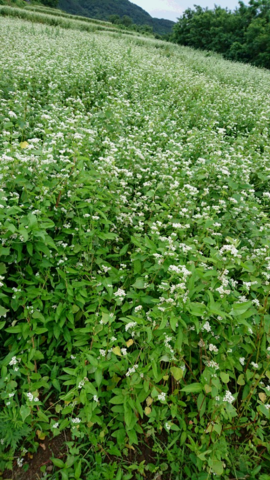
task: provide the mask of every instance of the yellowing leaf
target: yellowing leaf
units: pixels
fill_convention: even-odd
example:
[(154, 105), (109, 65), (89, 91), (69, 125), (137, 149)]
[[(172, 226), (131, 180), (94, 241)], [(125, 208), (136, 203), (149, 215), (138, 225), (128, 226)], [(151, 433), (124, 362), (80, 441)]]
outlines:
[(169, 375), (165, 375), (164, 377), (163, 375), (163, 380), (167, 381), (169, 379)]
[(122, 356), (121, 351), (119, 346), (115, 347), (112, 349), (112, 351), (115, 355)]
[(131, 339), (129, 339), (126, 343), (127, 347), (131, 347), (129, 346), (133, 345), (134, 341)]
[(212, 391), (212, 387), (211, 386), (206, 384), (205, 386), (204, 384), (204, 389), (206, 393), (207, 394), (211, 392)]
[(145, 410), (145, 414), (148, 415), (150, 414), (152, 410), (151, 409), (150, 407), (146, 407)]
[(132, 450), (135, 451), (135, 449), (132, 445), (128, 444), (125, 444), (125, 448), (126, 446), (127, 448)]
[(46, 433), (41, 431), (42, 430), (37, 430), (36, 433), (38, 437), (40, 440), (44, 440), (46, 437)]
[(266, 401), (266, 397), (267, 398), (265, 393), (261, 392), (260, 391), (259, 396), (260, 400), (264, 403)]
[(147, 406), (149, 406), (153, 403), (153, 399), (151, 397), (147, 397), (146, 402)]
[(29, 144), (27, 143), (29, 142), (25, 141), (20, 143), (20, 147), (23, 149), (27, 148)]
[(175, 367), (171, 367), (170, 372), (171, 370), (172, 375), (176, 381), (179, 381), (183, 376), (183, 370), (181, 368)]

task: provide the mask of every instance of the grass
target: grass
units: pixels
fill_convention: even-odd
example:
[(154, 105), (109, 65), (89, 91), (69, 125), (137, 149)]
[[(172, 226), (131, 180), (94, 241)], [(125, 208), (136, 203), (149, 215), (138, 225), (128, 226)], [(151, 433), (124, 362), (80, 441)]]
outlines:
[(25, 479), (38, 477), (49, 480), (202, 480), (225, 479), (269, 480), (270, 344), (269, 283), (270, 279), (269, 102), (269, 72), (149, 38), (121, 34), (98, 25), (22, 9), (1, 7), (1, 39), (0, 118), (2, 135), (0, 141), (0, 234), (0, 333), (1, 341), (0, 372), (0, 468), (3, 478)]
[[(44, 9), (44, 14), (42, 8), (33, 7), (33, 9), (20, 8), (16, 7), (2, 6), (0, 4), (0, 16), (4, 16), (17, 17), (21, 19), (30, 21), (34, 23), (39, 23), (49, 25), (55, 27), (57, 26), (66, 29), (72, 29), (89, 32), (104, 31), (120, 33), (119, 29), (114, 27), (109, 22), (100, 22), (90, 19), (82, 17), (64, 14), (59, 15), (57, 11), (53, 9)], [(122, 30), (125, 35), (138, 35), (126, 30)]]

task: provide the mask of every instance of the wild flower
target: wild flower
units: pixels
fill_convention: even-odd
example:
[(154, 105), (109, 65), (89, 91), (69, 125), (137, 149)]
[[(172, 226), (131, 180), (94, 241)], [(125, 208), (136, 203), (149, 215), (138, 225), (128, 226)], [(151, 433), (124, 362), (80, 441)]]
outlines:
[(223, 398), (223, 402), (233, 403), (235, 400), (233, 396), (229, 390), (227, 390), (225, 396)]
[(71, 418), (71, 422), (74, 424), (80, 424), (81, 423), (81, 419), (77, 417), (72, 419)]
[(161, 392), (158, 396), (158, 400), (162, 401), (162, 402), (166, 400), (166, 393), (165, 392)]

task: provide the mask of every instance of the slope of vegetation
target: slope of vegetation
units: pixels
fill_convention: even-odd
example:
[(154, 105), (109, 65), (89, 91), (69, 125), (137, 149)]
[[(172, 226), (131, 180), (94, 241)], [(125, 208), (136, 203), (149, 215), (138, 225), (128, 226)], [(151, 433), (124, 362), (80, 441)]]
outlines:
[(109, 20), (110, 15), (119, 15), (120, 17), (127, 16), (137, 25), (148, 25), (152, 27), (154, 32), (163, 35), (171, 33), (174, 22), (164, 19), (152, 18), (151, 15), (140, 7), (128, 0), (59, 0), (59, 7), (65, 11), (73, 14), (86, 16), (103, 20)]
[(187, 9), (174, 27), (173, 40), (179, 44), (196, 48), (210, 50), (220, 53), (227, 59), (239, 61), (247, 63), (251, 63), (260, 67), (270, 68), (270, 0), (250, 0), (249, 4), (245, 5), (242, 1), (239, 1), (239, 7), (232, 11), (217, 6), (212, 10), (198, 6), (193, 9)]
[(125, 29), (121, 32), (116, 24), (115, 26), (108, 22), (101, 21), (84, 17), (76, 16), (67, 14), (58, 10), (53, 9), (40, 6), (25, 8), (5, 6), (0, 6), (0, 16), (5, 16), (16, 17), (36, 23), (39, 23), (56, 27), (57, 26), (66, 29), (71, 29), (89, 32), (105, 31), (110, 32), (114, 32), (118, 34), (122, 33), (128, 35), (136, 35), (136, 33)]
[[(0, 232), (0, 340), (0, 469), (6, 479), (44, 478), (52, 480), (187, 480), (240, 479), (269, 480), (270, 456), (270, 325), (269, 304), (270, 280), (269, 209), (270, 203), (269, 132), (270, 126), (269, 73), (252, 67), (226, 62), (217, 55), (205, 54), (145, 37), (122, 36), (115, 32), (82, 32), (26, 22), (21, 19), (2, 17), (0, 97), (0, 157)], [(64, 450), (49, 449), (50, 442), (64, 443)]]

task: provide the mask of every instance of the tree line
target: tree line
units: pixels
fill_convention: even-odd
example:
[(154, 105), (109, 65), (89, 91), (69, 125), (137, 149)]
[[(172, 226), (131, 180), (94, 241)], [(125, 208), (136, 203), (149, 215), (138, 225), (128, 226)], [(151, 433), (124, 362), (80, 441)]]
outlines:
[(233, 11), (217, 6), (213, 9), (203, 8), (195, 4), (193, 9), (190, 8), (185, 11), (173, 28), (172, 41), (182, 45), (189, 46), (194, 48), (214, 51), (221, 54), (227, 59), (249, 63), (261, 67), (270, 69), (270, 0), (250, 0), (247, 6), (240, 0), (237, 8)]

